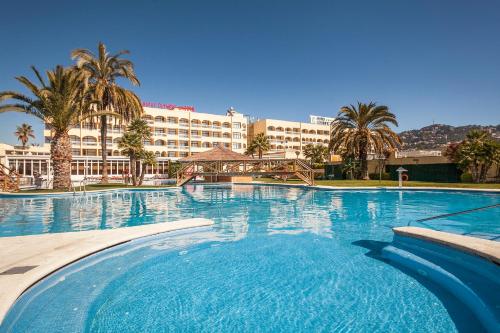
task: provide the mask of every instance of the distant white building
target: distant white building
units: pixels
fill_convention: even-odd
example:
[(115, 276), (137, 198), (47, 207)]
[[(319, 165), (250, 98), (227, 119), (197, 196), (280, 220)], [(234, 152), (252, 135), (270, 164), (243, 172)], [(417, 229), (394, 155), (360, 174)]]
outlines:
[(330, 117), (319, 116), (313, 115), (309, 115), (310, 121), (311, 124), (326, 125), (328, 125), (329, 126), (335, 119), (336, 118)]

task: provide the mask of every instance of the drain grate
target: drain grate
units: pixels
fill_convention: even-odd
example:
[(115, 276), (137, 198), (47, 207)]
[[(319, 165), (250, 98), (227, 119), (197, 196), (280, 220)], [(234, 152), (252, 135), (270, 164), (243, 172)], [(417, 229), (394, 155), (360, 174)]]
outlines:
[(18, 267), (13, 267), (5, 271), (1, 272), (0, 271), (0, 275), (6, 275), (23, 274), (39, 266), (16, 266)]

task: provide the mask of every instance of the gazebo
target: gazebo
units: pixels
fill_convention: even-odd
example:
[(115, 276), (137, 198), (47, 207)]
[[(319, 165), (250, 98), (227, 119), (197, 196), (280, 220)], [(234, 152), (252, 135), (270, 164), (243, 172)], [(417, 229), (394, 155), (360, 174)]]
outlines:
[[(179, 159), (179, 162), (185, 166), (189, 166), (191, 162), (195, 162), (199, 164), (205, 165), (205, 169), (209, 169), (215, 162), (234, 161), (249, 161), (254, 160), (252, 157), (235, 152), (222, 146), (217, 145), (212, 149), (193, 155)], [(204, 177), (206, 182), (252, 182), (252, 175), (246, 175), (230, 176), (222, 175), (205, 175)]]
[(177, 186), (181, 186), (193, 179), (197, 177), (202, 177), (207, 182), (251, 182), (254, 176), (259, 176), (270, 177), (277, 176), (281, 177), (288, 176), (295, 176), (307, 183), (309, 185), (314, 185), (314, 171), (309, 165), (298, 159), (255, 159), (251, 157), (234, 152), (226, 148), (217, 145), (214, 149), (180, 159), (179, 161), (182, 165), (181, 169), (177, 172)]
[(217, 145), (213, 148), (209, 150), (189, 156), (179, 159), (179, 162), (183, 163), (187, 162), (196, 161), (218, 161), (241, 160), (253, 160), (253, 158), (249, 156), (235, 152), (222, 146)]

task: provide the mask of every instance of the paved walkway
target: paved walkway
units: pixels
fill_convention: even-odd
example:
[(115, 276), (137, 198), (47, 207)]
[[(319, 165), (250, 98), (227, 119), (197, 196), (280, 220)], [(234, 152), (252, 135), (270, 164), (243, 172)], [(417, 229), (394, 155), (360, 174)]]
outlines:
[(36, 282), (53, 272), (77, 260), (106, 248), (138, 238), (165, 232), (195, 227), (208, 226), (214, 224), (211, 220), (199, 218), (131, 227), (124, 227), (116, 229), (44, 234), (38, 235), (11, 237), (0, 237), (0, 323), (11, 306), (23, 292)]

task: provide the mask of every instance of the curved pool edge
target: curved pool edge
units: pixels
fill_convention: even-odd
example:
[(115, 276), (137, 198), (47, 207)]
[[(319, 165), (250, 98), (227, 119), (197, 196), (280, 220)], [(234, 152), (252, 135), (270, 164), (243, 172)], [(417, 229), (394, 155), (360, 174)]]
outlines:
[(477, 256), (481, 257), (499, 266), (500, 266), (500, 242), (484, 239), (456, 234), (424, 228), (407, 226), (408, 227), (399, 227), (393, 228), (394, 234), (423, 240), (435, 243)]
[[(0, 284), (2, 288), (0, 292), (0, 325), (11, 307), (24, 292), (39, 281), (62, 268), (81, 259), (107, 249), (136, 239), (173, 231), (214, 225), (213, 221), (205, 218), (194, 218), (182, 220), (138, 226), (120, 228), (108, 230), (96, 230), (10, 237), (0, 237), (0, 251), (3, 255), (0, 259)], [(20, 271), (27, 270), (22, 273), (17, 273)]]
[(415, 227), (393, 227), (394, 236), (393, 241), (382, 249), (382, 258), (412, 271), (446, 290), (468, 307), (488, 332), (496, 332), (500, 324), (500, 310), (498, 306), (500, 299), (499, 295), (491, 294), (491, 290), (496, 290), (500, 284), (500, 242)]

